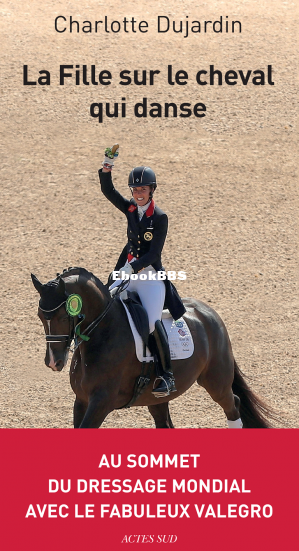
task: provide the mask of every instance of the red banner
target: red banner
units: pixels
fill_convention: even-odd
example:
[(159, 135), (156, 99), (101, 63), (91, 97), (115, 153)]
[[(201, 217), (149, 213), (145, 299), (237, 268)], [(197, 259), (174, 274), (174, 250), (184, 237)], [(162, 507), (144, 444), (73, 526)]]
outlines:
[(129, 544), (151, 544), (150, 549), (156, 549), (167, 543), (175, 550), (195, 550), (204, 546), (208, 550), (231, 550), (235, 545), (243, 551), (255, 549), (294, 549), (297, 506), (295, 492), (298, 487), (298, 430), (196, 430), (188, 429), (164, 430), (1, 430), (1, 540), (3, 549), (13, 551), (24, 549), (50, 551), (87, 548), (117, 550), (124, 548)]

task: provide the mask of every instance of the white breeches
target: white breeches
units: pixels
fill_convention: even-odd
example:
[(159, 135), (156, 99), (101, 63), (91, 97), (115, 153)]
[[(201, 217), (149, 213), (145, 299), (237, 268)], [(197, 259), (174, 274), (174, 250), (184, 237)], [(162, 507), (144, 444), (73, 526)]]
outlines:
[[(155, 269), (150, 265), (137, 274), (136, 273), (137, 279), (130, 280), (127, 290), (137, 292), (140, 298), (142, 304), (148, 314), (149, 320), (149, 329), (151, 334), (155, 329), (155, 323), (157, 320), (161, 320), (165, 297), (165, 285), (163, 281), (158, 280), (140, 279), (140, 275), (144, 274), (148, 275), (149, 272), (156, 273)], [(116, 281), (110, 286), (110, 290), (114, 288), (120, 284), (120, 281)]]

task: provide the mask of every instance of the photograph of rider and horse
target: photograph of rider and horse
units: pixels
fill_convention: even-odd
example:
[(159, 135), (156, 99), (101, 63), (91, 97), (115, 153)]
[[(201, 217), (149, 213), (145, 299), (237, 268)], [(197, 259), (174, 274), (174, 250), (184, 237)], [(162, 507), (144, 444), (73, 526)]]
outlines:
[[(296, 291), (297, 227), (295, 213), (296, 181), (294, 123), (295, 85), (282, 77), (286, 57), (294, 59), (292, 11), (277, 5), (270, 23), (265, 5), (259, 6), (259, 25), (263, 32), (257, 36), (254, 4), (233, 2), (248, 31), (241, 36), (201, 37), (201, 65), (252, 67), (270, 60), (275, 68), (275, 85), (261, 90), (238, 86), (226, 90), (189, 84), (187, 92), (160, 79), (154, 89), (133, 85), (126, 90), (127, 118), (107, 118), (100, 124), (88, 115), (88, 105), (98, 97), (113, 104), (125, 94), (117, 83), (96, 92), (89, 86), (23, 86), (12, 82), (12, 65), (22, 58), (34, 74), (42, 68), (40, 52), (45, 47), (48, 67), (67, 60), (81, 64), (99, 55), (98, 36), (56, 35), (45, 25), (28, 25), (29, 16), (37, 21), (40, 7), (36, 0), (26, 6), (17, 5), (18, 27), (7, 12), (6, 36), (11, 60), (3, 69), (3, 121), (1, 173), (2, 296), (0, 377), (2, 393), (0, 427), (5, 428), (181, 428), (298, 428), (297, 356), (298, 301)], [(194, 37), (143, 35), (136, 60), (135, 36), (102, 36), (101, 68), (117, 74), (124, 69), (162, 69), (171, 64), (192, 74), (198, 43)], [(201, 101), (209, 107), (205, 118), (134, 118), (132, 106), (146, 95), (157, 101)], [(130, 6), (138, 18), (147, 6), (147, 20), (154, 22), (156, 11), (153, 1)], [(94, 18), (99, 3), (90, 2), (84, 18)], [(45, 21), (53, 16), (51, 3), (46, 0), (43, 9)], [(24, 106), (21, 110), (10, 109), (11, 95)], [(282, 16), (289, 26), (285, 35), (280, 26)], [(124, 7), (116, 1), (113, 8), (123, 15)], [(217, 6), (212, 3), (211, 12), (217, 18)], [(177, 63), (178, 47), (184, 59)], [(155, 47), (147, 57), (154, 39)]]

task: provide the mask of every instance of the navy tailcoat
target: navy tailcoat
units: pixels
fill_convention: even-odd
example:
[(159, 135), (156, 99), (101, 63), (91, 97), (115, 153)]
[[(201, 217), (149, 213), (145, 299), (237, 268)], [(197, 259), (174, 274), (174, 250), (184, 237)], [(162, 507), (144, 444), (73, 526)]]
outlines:
[[(136, 257), (135, 261), (131, 263), (134, 273), (137, 273), (144, 268), (150, 265), (157, 271), (164, 271), (161, 259), (161, 255), (167, 233), (168, 223), (167, 215), (152, 201), (141, 220), (139, 220), (138, 211), (138, 207), (134, 199), (129, 200), (124, 197), (115, 189), (112, 181), (111, 172), (104, 172), (100, 169), (99, 174), (101, 189), (106, 198), (126, 216), (128, 225), (127, 230), (128, 241), (122, 251), (115, 267), (115, 271), (123, 267), (127, 260)], [(179, 319), (186, 311), (177, 291), (172, 282), (167, 279), (164, 281), (166, 288), (165, 303), (165, 307), (168, 308), (175, 320)]]

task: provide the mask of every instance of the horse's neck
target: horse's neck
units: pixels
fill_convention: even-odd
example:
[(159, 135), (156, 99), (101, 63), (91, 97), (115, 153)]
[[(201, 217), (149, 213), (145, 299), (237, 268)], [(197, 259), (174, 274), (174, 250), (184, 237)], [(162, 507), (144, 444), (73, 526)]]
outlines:
[(83, 305), (82, 309), (87, 322), (91, 322), (103, 312), (111, 299), (109, 294), (104, 285), (98, 280), (96, 283), (93, 279), (80, 276), (79, 278), (79, 274), (72, 274), (64, 278), (67, 285), (68, 294), (78, 294), (82, 297)]
[(110, 296), (108, 296), (104, 286), (101, 288), (92, 281), (88, 281), (86, 286), (84, 287), (84, 291), (82, 289), (82, 295), (84, 293), (86, 304), (86, 317), (88, 314), (88, 318), (93, 318), (103, 312), (106, 307), (111, 299)]

